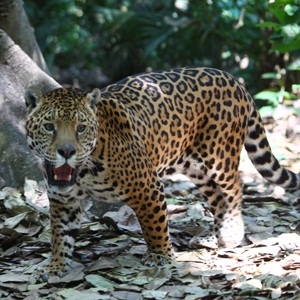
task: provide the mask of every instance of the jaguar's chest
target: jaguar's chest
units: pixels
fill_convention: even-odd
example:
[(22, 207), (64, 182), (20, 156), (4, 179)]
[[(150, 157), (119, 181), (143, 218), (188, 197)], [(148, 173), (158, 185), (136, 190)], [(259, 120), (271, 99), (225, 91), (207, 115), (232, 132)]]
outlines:
[(109, 179), (109, 171), (101, 167), (100, 171), (96, 166), (93, 168), (88, 168), (84, 167), (80, 168), (78, 175), (77, 181), (78, 191), (78, 196), (82, 196), (83, 199), (89, 197), (95, 200), (111, 203), (121, 201), (120, 196), (120, 189), (118, 185), (113, 181)]

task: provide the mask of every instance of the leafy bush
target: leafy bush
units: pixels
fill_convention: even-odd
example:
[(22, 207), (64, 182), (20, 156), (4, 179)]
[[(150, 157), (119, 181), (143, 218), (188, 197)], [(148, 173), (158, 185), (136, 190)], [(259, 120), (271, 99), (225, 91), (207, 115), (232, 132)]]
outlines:
[(275, 20), (264, 22), (260, 24), (260, 28), (272, 28), (272, 33), (269, 38), (271, 45), (272, 45), (271, 50), (275, 53), (283, 55), (282, 64), (275, 65), (274, 72), (262, 74), (262, 78), (266, 79), (270, 79), (275, 83), (272, 89), (263, 91), (255, 95), (255, 99), (260, 99), (265, 100), (272, 106), (276, 106), (285, 99), (292, 100), (297, 98), (296, 94), (292, 92), (299, 89), (300, 77), (300, 25), (300, 13), (299, 0), (278, 0), (269, 4), (269, 9)]
[[(167, 1), (163, 0), (88, 0), (27, 0), (25, 4), (31, 21), (36, 30), (36, 35), (49, 66), (67, 67), (73, 65), (83, 68), (100, 67), (114, 81), (130, 74), (141, 72), (150, 69), (160, 69), (188, 65), (210, 66), (227, 70), (244, 79), (250, 92), (262, 90), (275, 81), (262, 79), (260, 74), (274, 72), (274, 66), (285, 67), (285, 54), (281, 53), (282, 45), (293, 39), (294, 51), (299, 37), (295, 34), (298, 11), (295, 7), (298, 0), (278, 0), (268, 5), (267, 1), (250, 0), (246, 2), (241, 0), (216, 1), (180, 0)], [(294, 61), (294, 54), (289, 57), (290, 62)]]

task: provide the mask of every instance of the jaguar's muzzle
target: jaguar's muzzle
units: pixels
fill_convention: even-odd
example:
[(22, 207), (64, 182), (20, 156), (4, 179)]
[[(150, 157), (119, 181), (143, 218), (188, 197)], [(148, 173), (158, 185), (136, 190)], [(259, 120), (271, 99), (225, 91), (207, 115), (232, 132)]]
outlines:
[(66, 163), (63, 165), (59, 167), (55, 168), (53, 165), (46, 161), (45, 164), (48, 180), (49, 185), (60, 186), (71, 186), (75, 184), (78, 170), (73, 168)]

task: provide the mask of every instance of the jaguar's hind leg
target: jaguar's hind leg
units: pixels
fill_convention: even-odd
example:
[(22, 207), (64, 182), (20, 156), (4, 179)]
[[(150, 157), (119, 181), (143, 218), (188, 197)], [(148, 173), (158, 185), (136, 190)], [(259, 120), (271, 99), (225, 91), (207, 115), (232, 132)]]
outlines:
[[(241, 186), (238, 174), (232, 184), (222, 183), (217, 184), (212, 178), (206, 185), (201, 188), (201, 190), (208, 203), (211, 210), (214, 216), (214, 232), (216, 233), (219, 246), (222, 246), (232, 248), (241, 244), (244, 236), (244, 225), (242, 217), (241, 202)], [(210, 187), (213, 186), (213, 189)]]
[(207, 202), (210, 210), (214, 217), (214, 224), (212, 233), (207, 237), (194, 237), (190, 243), (193, 247), (206, 246), (212, 248), (220, 246), (231, 248), (239, 245), (243, 239), (244, 235), (244, 225), (241, 210), (241, 188), (240, 179), (237, 172), (233, 178), (226, 182), (217, 182), (206, 175), (202, 175), (201, 180), (197, 179), (197, 176), (191, 176), (192, 181), (198, 186), (204, 198)]

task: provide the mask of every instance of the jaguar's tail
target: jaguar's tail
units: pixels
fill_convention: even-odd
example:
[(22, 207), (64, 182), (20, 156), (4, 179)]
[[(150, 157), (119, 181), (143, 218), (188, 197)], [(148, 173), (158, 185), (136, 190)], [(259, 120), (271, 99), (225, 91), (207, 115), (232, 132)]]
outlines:
[(288, 170), (281, 166), (278, 161), (275, 157), (272, 152), (268, 141), (266, 135), (262, 122), (261, 118), (258, 112), (257, 107), (253, 104), (248, 124), (248, 129), (247, 134), (245, 140), (245, 147), (248, 153), (250, 159), (256, 168), (259, 173), (267, 180), (271, 183), (278, 185), (285, 188), (295, 189), (300, 187), (300, 175)]

